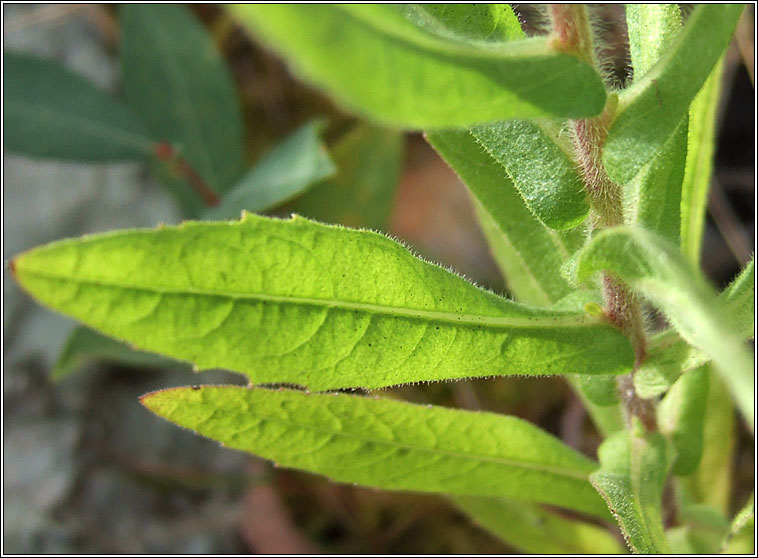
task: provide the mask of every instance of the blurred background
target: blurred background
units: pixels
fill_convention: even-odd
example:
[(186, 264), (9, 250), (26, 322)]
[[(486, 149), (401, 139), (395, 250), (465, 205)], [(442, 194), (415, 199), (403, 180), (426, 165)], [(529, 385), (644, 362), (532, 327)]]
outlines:
[[(391, 493), (334, 484), (318, 476), (273, 468), (269, 463), (219, 446), (156, 418), (138, 404), (137, 396), (157, 388), (200, 383), (247, 383), (241, 376), (219, 371), (194, 375), (188, 367), (147, 359), (123, 357), (115, 348), (73, 343), (74, 323), (31, 302), (11, 280), (6, 267), (3, 273), (3, 540), (5, 553), (507, 553), (513, 550), (474, 525), (442, 497)], [(496, 292), (507, 292), (476, 223), (467, 190), (420, 136), (380, 129), (341, 111), (322, 95), (294, 80), (283, 63), (244, 34), (219, 6), (194, 4), (188, 8), (228, 64), (244, 118), (246, 166), (253, 165), (313, 117), (326, 118), (321, 137), (338, 170), (270, 214), (297, 212), (317, 219), (384, 230), (404, 241), (424, 257), (450, 267)], [(93, 232), (180, 222), (189, 211), (165, 184), (173, 179), (146, 163), (84, 164), (37, 159), (3, 152), (3, 261), (35, 245)], [(717, 153), (703, 248), (704, 272), (721, 289), (752, 256), (755, 240), (754, 27), (750, 5), (727, 54)], [(55, 60), (117, 97), (122, 88), (119, 53), (122, 31), (116, 5), (3, 5), (3, 49)], [(600, 440), (577, 399), (560, 378), (501, 378), (397, 388), (383, 393), (413, 401), (507, 413), (526, 418), (592, 456)], [(620, 83), (627, 76), (623, 11), (620, 6), (608, 6), (602, 33)], [(733, 506), (742, 503), (752, 487), (754, 467), (752, 438), (740, 427), (734, 463)], [(534, 6), (516, 5), (517, 12), (533, 21)]]

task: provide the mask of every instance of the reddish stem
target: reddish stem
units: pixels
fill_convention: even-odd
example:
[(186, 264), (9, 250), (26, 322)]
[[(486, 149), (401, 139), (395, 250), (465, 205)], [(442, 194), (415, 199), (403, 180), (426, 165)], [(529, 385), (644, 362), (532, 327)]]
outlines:
[(161, 142), (156, 145), (154, 149), (154, 153), (156, 157), (170, 165), (175, 173), (182, 178), (187, 181), (206, 206), (213, 207), (219, 204), (220, 198), (217, 193), (213, 190), (197, 171), (178, 153), (170, 143), (166, 142)]

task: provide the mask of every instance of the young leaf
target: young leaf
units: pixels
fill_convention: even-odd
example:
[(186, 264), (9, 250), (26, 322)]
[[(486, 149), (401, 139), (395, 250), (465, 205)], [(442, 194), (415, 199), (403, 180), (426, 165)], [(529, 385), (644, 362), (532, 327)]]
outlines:
[(623, 431), (615, 434), (603, 442), (598, 451), (601, 464), (601, 468), (590, 476), (590, 481), (605, 499), (612, 513), (618, 521), (627, 544), (636, 553), (668, 553), (668, 545), (664, 534), (660, 507), (667, 469), (667, 458), (665, 452), (665, 441), (658, 432), (648, 433), (640, 432), (642, 426), (638, 424), (630, 431)]
[(604, 517), (602, 502), (594, 493), (587, 479), (595, 463), (529, 423), (516, 418), (493, 414), (414, 405), (398, 401), (341, 394), (308, 394), (297, 391), (215, 386), (211, 387), (167, 389), (142, 396), (141, 402), (154, 413), (232, 448), (248, 451), (284, 466), (325, 475), (336, 481), (387, 489), (505, 497), (556, 505)]
[(429, 32), (445, 38), (468, 42), (478, 41), (497, 42), (523, 38), (524, 34), (517, 18), (510, 6), (503, 4), (410, 4), (405, 7), (405, 14), (407, 18), (419, 27)]
[(685, 374), (672, 386), (658, 407), (657, 418), (660, 431), (670, 440), (676, 452), (672, 468), (672, 472), (677, 475), (688, 475), (694, 472), (698, 465), (702, 455), (705, 414), (708, 388), (708, 376), (706, 367), (700, 367)]
[(728, 533), (724, 539), (721, 549), (722, 553), (744, 553), (748, 554), (754, 552), (754, 518), (755, 512), (754, 493), (752, 493), (747, 502), (736, 515), (733, 520)]
[(335, 172), (335, 167), (319, 137), (319, 132), (323, 125), (321, 121), (311, 121), (291, 134), (253, 166), (248, 172), (222, 199), (219, 205), (205, 212), (204, 219), (230, 219), (237, 218), (243, 209), (252, 212), (261, 212), (281, 204), (301, 193), (313, 184), (330, 176)]
[(590, 65), (573, 56), (551, 49), (546, 38), (524, 39), (488, 47), (444, 39), (417, 26), (403, 15), (404, 7), (392, 5), (243, 5), (230, 8), (239, 19), (289, 61), (297, 74), (318, 86), (347, 107), (385, 123), (414, 129), (465, 126), (501, 119), (554, 116), (581, 117), (597, 115), (604, 107), (605, 91), (599, 75)]
[(54, 367), (51, 375), (53, 380), (59, 381), (75, 372), (88, 361), (101, 360), (125, 364), (140, 367), (162, 367), (181, 364), (177, 362), (158, 355), (137, 351), (124, 344), (102, 335), (88, 328), (79, 326), (71, 333)]
[(292, 383), (319, 390), (359, 386), (373, 388), (410, 382), (505, 374), (626, 373), (634, 360), (628, 340), (616, 329), (580, 311), (529, 308), (481, 290), (446, 270), (416, 258), (396, 242), (376, 233), (319, 224), (296, 216), (288, 221), (250, 215), (239, 222), (189, 222), (177, 227), (117, 232), (55, 243), (24, 253), (13, 262), (14, 274), (23, 287), (44, 303), (116, 338), (127, 340), (143, 349), (194, 362), (200, 369), (221, 367), (247, 374), (254, 383)]
[(565, 518), (536, 505), (499, 498), (488, 498), (465, 496), (456, 496), (451, 499), (478, 524), (520, 552), (538, 554), (623, 554), (625, 550), (618, 540), (605, 529), (582, 521)]
[(57, 63), (6, 50), (3, 55), (4, 90), (3, 95), (4, 147), (9, 151), (38, 157), (82, 161), (120, 161), (145, 159), (152, 154), (154, 143), (147, 135), (139, 120), (118, 102), (86, 80)]
[(695, 265), (699, 265), (705, 215), (712, 170), (715, 142), (716, 117), (721, 89), (721, 84), (724, 67), (723, 56), (715, 66), (702, 88), (695, 97), (689, 109), (688, 143), (684, 178), (682, 188), (681, 211), (681, 248), (687, 259)]
[(208, 34), (187, 8), (181, 5), (127, 4), (120, 7), (122, 36), (121, 56), (125, 97), (129, 105), (140, 117), (156, 140), (176, 144), (186, 160), (217, 194), (229, 189), (240, 176), (243, 166), (243, 132), (241, 115), (233, 82), (225, 63)]
[(744, 6), (735, 4), (701, 4), (694, 9), (683, 29), (659, 61), (644, 77), (621, 93), (616, 116), (609, 130), (603, 153), (603, 162), (610, 177), (618, 183), (623, 184), (629, 181), (663, 146), (682, 120), (690, 103), (700, 89), (727, 45)]
[(562, 230), (572, 228), (581, 223), (589, 214), (589, 204), (579, 171), (572, 158), (569, 146), (562, 145), (558, 138), (557, 131), (549, 128), (547, 123), (523, 120), (513, 120), (472, 127), (471, 133), (493, 159), (503, 166), (529, 209), (539, 220), (550, 228)]
[(754, 323), (755, 315), (755, 288), (754, 255), (746, 266), (720, 295), (720, 300), (724, 305), (730, 321), (743, 339), (752, 339), (755, 335), (755, 327)]
[(511, 180), (500, 168), (495, 160), (478, 144), (473, 136), (463, 129), (426, 133), (426, 139), (462, 179), (477, 201), (483, 230), (491, 244), (496, 260), (512, 293), (520, 300), (529, 304), (546, 306), (558, 301), (573, 290), (560, 273), (561, 262), (583, 245), (583, 234), (577, 229), (560, 233), (545, 228), (525, 206), (522, 198)]
[(716, 295), (699, 272), (686, 262), (676, 247), (645, 230), (631, 227), (618, 227), (599, 232), (580, 254), (577, 275), (581, 280), (602, 269), (617, 276), (661, 308), (673, 326), (686, 341), (708, 355), (713, 361), (747, 420), (748, 427), (752, 429), (754, 414), (753, 396), (754, 374), (753, 359), (719, 305)]
[(395, 131), (362, 123), (357, 125), (336, 143), (331, 153), (337, 168), (335, 175), (311, 188), (287, 207), (288, 211), (306, 216), (320, 221), (385, 231), (391, 212), (402, 163), (404, 140), (403, 135)]

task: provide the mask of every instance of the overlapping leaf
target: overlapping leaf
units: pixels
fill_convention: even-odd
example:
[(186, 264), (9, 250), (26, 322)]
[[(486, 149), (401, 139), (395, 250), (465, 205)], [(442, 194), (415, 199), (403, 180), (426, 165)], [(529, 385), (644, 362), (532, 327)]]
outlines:
[(375, 233), (322, 225), (298, 217), (287, 221), (249, 215), (239, 222), (189, 222), (177, 227), (119, 232), (54, 243), (19, 256), (13, 263), (16, 278), (23, 287), (42, 302), (109, 335), (129, 341), (139, 348), (192, 362), (202, 369), (220, 367), (246, 373), (254, 383), (293, 383), (317, 390), (360, 386), (372, 388), (409, 382), (502, 374), (625, 373), (633, 361), (629, 341), (614, 328), (581, 311), (540, 309), (523, 306), (479, 289), (440, 267), (421, 261), (391, 239)]
[(285, 466), (326, 475), (334, 480), (386, 489), (486, 496), (501, 496), (561, 506), (604, 517), (603, 502), (593, 491), (587, 479), (596, 464), (526, 421), (507, 416), (414, 405), (397, 401), (339, 394), (306, 394), (298, 391), (253, 389), (228, 386), (206, 387), (161, 390), (142, 397), (142, 403), (158, 415), (233, 448), (250, 452)]
[(603, 110), (605, 91), (599, 75), (590, 65), (569, 54), (552, 50), (545, 38), (525, 39), (489, 47), (444, 39), (419, 27), (403, 15), (404, 7), (389, 5), (342, 5), (259, 5), (235, 6), (231, 9), (241, 21), (286, 58), (298, 75), (322, 88), (332, 97), (352, 109), (385, 123), (416, 129), (471, 125), (499, 119), (553, 116), (574, 117), (592, 116)]
[(94, 162), (136, 160), (147, 158), (152, 154), (154, 145), (141, 123), (127, 108), (83, 78), (54, 62), (14, 52), (3, 52), (4, 89), (3, 93), (4, 147), (7, 151), (47, 158)]

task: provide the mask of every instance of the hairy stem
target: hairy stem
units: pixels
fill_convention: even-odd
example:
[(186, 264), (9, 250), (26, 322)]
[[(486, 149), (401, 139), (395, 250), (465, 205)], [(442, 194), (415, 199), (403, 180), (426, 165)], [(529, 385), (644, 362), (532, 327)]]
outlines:
[[(617, 104), (617, 95), (610, 94), (603, 112), (597, 117), (571, 121), (572, 135), (576, 155), (591, 205), (591, 223), (593, 230), (620, 225), (624, 222), (621, 187), (609, 178), (602, 163), (601, 154), (607, 135), (608, 126), (613, 117)], [(635, 370), (644, 360), (646, 353), (646, 340), (643, 314), (636, 296), (623, 282), (606, 273), (602, 276), (606, 316), (628, 336), (633, 345), (635, 353)], [(592, 33), (586, 6), (575, 4), (551, 4), (550, 9), (553, 33), (552, 43), (555, 48), (575, 54), (598, 67), (597, 61), (593, 46)], [(635, 392), (632, 374), (619, 379), (619, 391), (629, 417), (637, 416), (649, 431), (655, 428), (655, 413), (652, 404), (639, 398)]]

